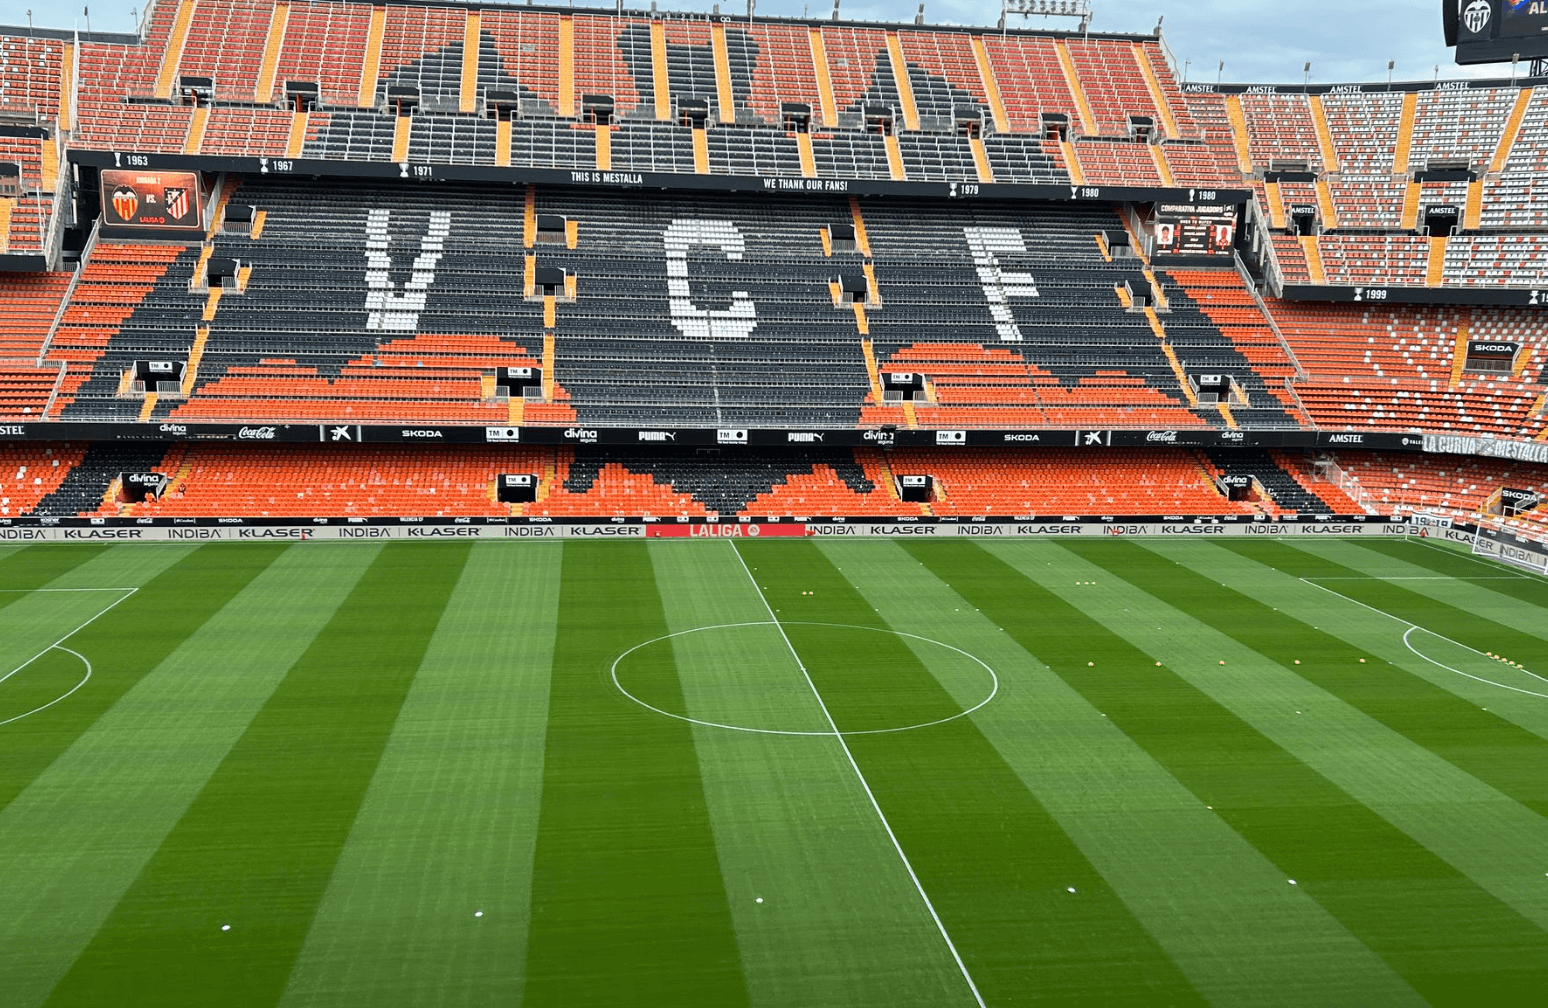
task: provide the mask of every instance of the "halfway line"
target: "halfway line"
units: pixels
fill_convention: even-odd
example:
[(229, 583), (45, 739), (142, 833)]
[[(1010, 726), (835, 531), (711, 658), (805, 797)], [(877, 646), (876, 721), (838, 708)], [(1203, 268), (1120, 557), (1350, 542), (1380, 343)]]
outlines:
[(986, 1004), (945, 926), (902, 847), (881, 807), (821, 695), (794, 646), (733, 540), (726, 539), (748, 577), (811, 690), (838, 743), (857, 777), (894, 848), (948, 948), (978, 1006), (986, 1008)]

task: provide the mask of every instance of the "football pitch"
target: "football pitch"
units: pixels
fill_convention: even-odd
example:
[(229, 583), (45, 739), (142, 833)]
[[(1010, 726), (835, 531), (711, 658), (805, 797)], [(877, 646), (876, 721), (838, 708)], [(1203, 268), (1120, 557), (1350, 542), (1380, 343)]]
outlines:
[(872, 540), (0, 546), (0, 1006), (176, 1006), (958, 1008), (1040, 1005), (1542, 1006), (1548, 977), (1548, 581), (1422, 541), (1289, 539)]

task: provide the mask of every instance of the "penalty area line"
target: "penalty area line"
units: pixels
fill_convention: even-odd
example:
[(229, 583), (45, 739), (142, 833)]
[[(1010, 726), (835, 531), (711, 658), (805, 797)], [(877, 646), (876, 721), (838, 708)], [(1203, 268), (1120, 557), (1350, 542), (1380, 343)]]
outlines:
[(1516, 578), (1541, 583), (1548, 582), (1548, 576), (1523, 568), (1506, 565), (1501, 561), (1489, 559), (1470, 552), (1463, 552), (1425, 538), (1409, 535), (1405, 539), (1418, 545), (1454, 557), (1459, 557), (1478, 564), (1492, 570), (1508, 569), (1517, 571)]
[(864, 791), (885, 832), (944, 941), (972, 996), (979, 1008), (986, 1008), (985, 1002), (956, 945), (939, 915), (847, 743), (844, 733), (840, 731), (825, 702), (778, 617), (741, 554), (734, 540), (726, 539), (728, 543), (781, 636), (798, 668), (811, 690), (838, 743)]
[[(40, 658), (49, 651), (58, 648), (66, 650), (60, 646), (72, 636), (102, 617), (138, 591), (138, 587), (122, 589), (80, 589), (84, 590), (113, 590), (125, 592), (122, 596), (114, 601), (15, 668), (0, 677), (1, 684)], [(46, 589), (34, 589), (42, 591)]]
[[(1298, 580), (1375, 613), (1404, 624), (1406, 628), (1401, 639), (1406, 649), (1419, 658), (1442, 669), (1475, 681), (1511, 691), (1548, 699), (1548, 693), (1541, 693), (1490, 680), (1452, 667), (1434, 659), (1417, 649), (1409, 639), (1415, 630), (1428, 634), (1485, 658), (1491, 658), (1488, 654), (1476, 648), (1321, 585), (1310, 579), (1302, 577)], [(1548, 684), (1548, 679), (1523, 667), (1519, 670), (1535, 679)], [(1361, 580), (1356, 578), (1346, 578), (1342, 580)]]

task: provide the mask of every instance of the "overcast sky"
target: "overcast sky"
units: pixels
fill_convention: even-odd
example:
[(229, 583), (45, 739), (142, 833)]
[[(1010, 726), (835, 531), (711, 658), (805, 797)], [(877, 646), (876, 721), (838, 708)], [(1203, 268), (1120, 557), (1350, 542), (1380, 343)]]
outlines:
[[(1092, 0), (1095, 31), (1150, 31), (1161, 17), (1166, 38), (1182, 72), (1197, 80), (1216, 80), (1219, 60), (1225, 60), (1223, 80), (1277, 83), (1302, 81), (1304, 63), (1311, 61), (1313, 82), (1386, 80), (1388, 60), (1396, 60), (1395, 80), (1432, 79), (1439, 63), (1441, 77), (1507, 76), (1509, 67), (1457, 68), (1442, 43), (1439, 4), (1432, 0)], [(39, 26), (86, 28), (85, 6), (76, 0), (0, 0), (0, 23), (26, 25), (29, 6)], [(999, 0), (927, 0), (926, 17), (932, 23), (991, 25), (999, 18)], [(912, 21), (918, 0), (843, 0), (842, 15), (853, 19)], [(92, 30), (133, 31), (138, 20), (134, 12), (144, 0), (96, 0), (89, 4)], [(759, 14), (827, 16), (832, 0), (758, 0)], [(661, 0), (662, 9), (709, 11), (712, 0)], [(1074, 23), (1066, 18), (1012, 18), (1014, 24), (1068, 26)], [(746, 0), (722, 2), (723, 11), (745, 13)], [(627, 0), (625, 7), (645, 7), (639, 0)]]

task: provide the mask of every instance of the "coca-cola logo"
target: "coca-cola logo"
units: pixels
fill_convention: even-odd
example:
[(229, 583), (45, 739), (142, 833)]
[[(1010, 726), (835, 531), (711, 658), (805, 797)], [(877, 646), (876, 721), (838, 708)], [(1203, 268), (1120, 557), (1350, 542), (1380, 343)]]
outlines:
[(1147, 432), (1146, 437), (1147, 442), (1175, 442), (1178, 438), (1178, 432), (1174, 430), (1166, 431), (1153, 431)]
[(271, 440), (276, 438), (277, 428), (270, 426), (264, 427), (241, 427), (236, 436), (240, 439), (252, 439)]

